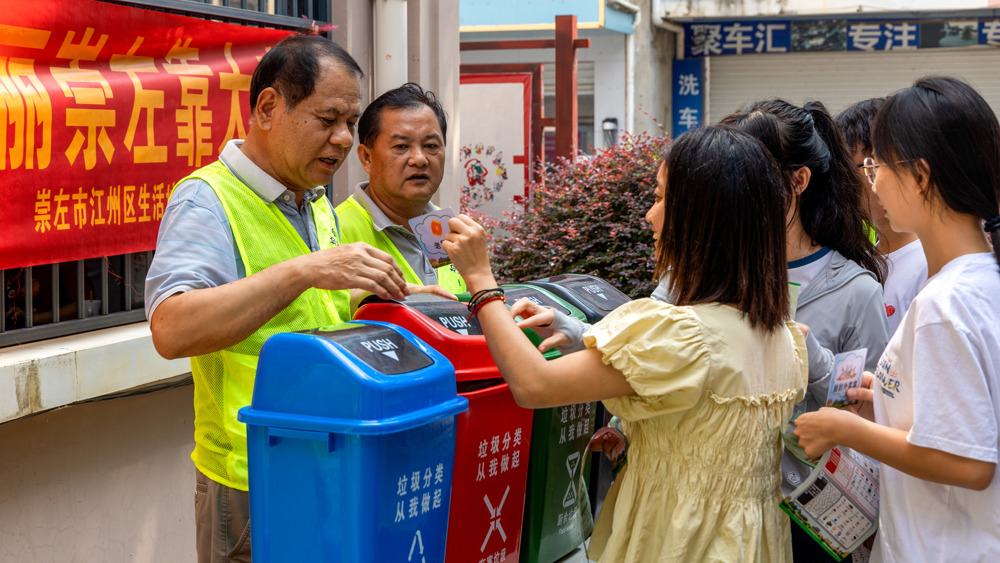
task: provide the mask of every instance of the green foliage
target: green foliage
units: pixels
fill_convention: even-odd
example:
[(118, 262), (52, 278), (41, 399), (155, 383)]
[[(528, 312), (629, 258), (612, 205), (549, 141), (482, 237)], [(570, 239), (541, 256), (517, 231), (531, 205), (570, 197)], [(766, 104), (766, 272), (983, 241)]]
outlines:
[(545, 167), (530, 188), (530, 197), (525, 207), (491, 225), (495, 238), (492, 255), (495, 273), (502, 283), (511, 283), (565, 273), (588, 274), (602, 278), (633, 298), (648, 297), (656, 286), (652, 274), (654, 263), (654, 242), (650, 227), (643, 217), (652, 204), (657, 170), (669, 138), (625, 134), (618, 144), (601, 150), (592, 157), (581, 156), (574, 163), (563, 160)]

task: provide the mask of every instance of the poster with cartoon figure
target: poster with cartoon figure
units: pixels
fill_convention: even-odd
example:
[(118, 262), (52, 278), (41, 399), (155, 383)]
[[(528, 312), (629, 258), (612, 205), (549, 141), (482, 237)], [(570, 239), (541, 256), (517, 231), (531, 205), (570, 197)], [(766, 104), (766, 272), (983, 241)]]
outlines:
[(530, 178), (531, 132), (531, 74), (462, 74), (460, 81), (459, 114), (461, 118), (458, 134), (460, 177), (460, 204), (462, 213), (474, 212), (499, 221), (517, 210), (525, 201)]
[(846, 394), (848, 389), (861, 386), (865, 363), (867, 355), (867, 348), (845, 352), (835, 355), (830, 377), (830, 381), (826, 406), (840, 408), (854, 404), (858, 401), (849, 399)]
[(445, 236), (449, 233), (448, 220), (456, 216), (451, 207), (446, 207), (411, 219), (408, 222), (422, 249), (432, 266), (436, 268), (450, 264), (451, 261), (441, 244)]

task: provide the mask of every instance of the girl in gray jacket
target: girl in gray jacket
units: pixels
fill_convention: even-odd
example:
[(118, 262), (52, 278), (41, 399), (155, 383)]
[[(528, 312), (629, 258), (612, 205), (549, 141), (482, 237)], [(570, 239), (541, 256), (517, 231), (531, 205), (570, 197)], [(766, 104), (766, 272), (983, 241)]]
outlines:
[[(865, 183), (829, 114), (820, 102), (809, 102), (802, 108), (781, 100), (773, 99), (749, 104), (723, 120), (754, 135), (769, 148), (783, 170), (789, 198), (787, 214), (787, 252), (789, 263), (789, 281), (801, 285), (795, 320), (808, 326), (809, 384), (806, 397), (796, 408), (805, 412), (814, 411), (825, 404), (834, 354), (867, 347), (866, 369), (873, 371), (889, 339), (888, 325), (881, 285), (887, 267), (869, 235), (873, 228), (865, 222), (864, 200)], [(793, 554), (796, 562), (833, 561), (804, 531), (793, 526)], [(808, 475), (809, 469), (787, 452), (782, 462), (783, 491), (788, 494)]]

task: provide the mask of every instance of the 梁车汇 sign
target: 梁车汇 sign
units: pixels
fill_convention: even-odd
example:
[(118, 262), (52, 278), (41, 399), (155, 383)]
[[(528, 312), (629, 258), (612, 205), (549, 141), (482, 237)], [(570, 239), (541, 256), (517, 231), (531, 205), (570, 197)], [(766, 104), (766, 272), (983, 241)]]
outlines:
[(871, 19), (787, 20), (761, 20), (685, 22), (685, 56), (691, 58), (728, 55), (764, 54), (817, 51), (885, 51), (980, 45), (1000, 46), (1000, 19), (957, 19), (948, 21)]

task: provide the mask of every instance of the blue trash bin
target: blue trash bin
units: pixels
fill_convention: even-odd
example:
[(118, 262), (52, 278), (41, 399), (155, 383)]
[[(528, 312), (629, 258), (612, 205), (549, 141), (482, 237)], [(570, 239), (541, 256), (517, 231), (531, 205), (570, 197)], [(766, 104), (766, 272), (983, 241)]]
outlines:
[(277, 334), (262, 347), (251, 405), (240, 410), (237, 418), (247, 424), (252, 551), (255, 562), (321, 561), (346, 562), (417, 561), (423, 563), (444, 562), (455, 446), (456, 415), (468, 408), (468, 400), (456, 395), (453, 367), (447, 359), (402, 328), (379, 322), (354, 322), (305, 333)]

